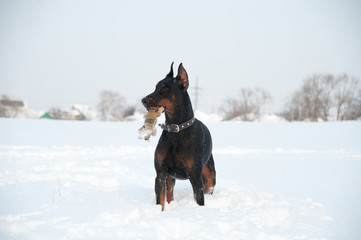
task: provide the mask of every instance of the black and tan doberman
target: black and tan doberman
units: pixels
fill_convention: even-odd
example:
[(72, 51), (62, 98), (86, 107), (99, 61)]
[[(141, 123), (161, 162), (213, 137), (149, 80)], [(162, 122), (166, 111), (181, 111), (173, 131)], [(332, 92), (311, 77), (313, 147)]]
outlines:
[(195, 118), (190, 98), (187, 91), (189, 84), (188, 75), (182, 64), (179, 65), (177, 77), (173, 75), (173, 62), (170, 71), (163, 80), (159, 81), (154, 92), (143, 98), (142, 103), (148, 110), (152, 107), (164, 107), (166, 122), (160, 126), (163, 130), (156, 149), (154, 163), (157, 176), (156, 175), (155, 183), (156, 203), (162, 205), (162, 212), (164, 209), (166, 199), (169, 204), (173, 199), (173, 191), (175, 183), (175, 179), (189, 179), (192, 186), (196, 202), (200, 205), (204, 205), (204, 193), (208, 194), (212, 194), (216, 183), (216, 174), (214, 162), (212, 154), (212, 141), (210, 133), (207, 127), (200, 121)]

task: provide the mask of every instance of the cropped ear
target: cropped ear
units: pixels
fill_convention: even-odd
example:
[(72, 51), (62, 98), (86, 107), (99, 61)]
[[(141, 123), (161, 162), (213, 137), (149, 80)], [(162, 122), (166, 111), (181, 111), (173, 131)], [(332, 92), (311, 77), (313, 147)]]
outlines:
[(177, 77), (176, 77), (180, 86), (184, 88), (184, 90), (185, 92), (188, 88), (189, 84), (188, 77), (187, 73), (182, 64), (182, 62), (179, 66), (178, 71)]
[(173, 78), (174, 73), (173, 72), (173, 66), (174, 62), (172, 62), (171, 66), (170, 71), (166, 76), (166, 78)]

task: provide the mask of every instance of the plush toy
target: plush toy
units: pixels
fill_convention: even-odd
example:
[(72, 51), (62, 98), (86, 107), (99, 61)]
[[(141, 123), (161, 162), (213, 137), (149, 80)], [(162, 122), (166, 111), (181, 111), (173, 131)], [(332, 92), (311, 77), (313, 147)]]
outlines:
[(163, 107), (158, 107), (160, 108), (155, 107), (151, 107), (148, 112), (148, 113), (145, 114), (144, 119), (145, 117), (144, 125), (138, 130), (139, 134), (139, 139), (144, 139), (148, 141), (151, 135), (154, 136), (156, 135), (156, 128), (155, 126), (157, 122), (157, 118), (160, 116), (164, 109)]

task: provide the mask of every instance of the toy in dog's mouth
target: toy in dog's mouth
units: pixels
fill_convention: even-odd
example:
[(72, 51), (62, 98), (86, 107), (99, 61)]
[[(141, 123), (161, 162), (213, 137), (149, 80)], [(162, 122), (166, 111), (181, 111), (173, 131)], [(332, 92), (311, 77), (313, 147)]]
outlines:
[(161, 113), (164, 113), (166, 111), (167, 107), (162, 105), (155, 105), (153, 106), (147, 106), (145, 107), (148, 112), (152, 109), (156, 109), (156, 111), (161, 111)]
[(144, 105), (144, 106), (148, 112), (152, 109), (157, 109), (157, 111), (161, 110), (161, 113), (164, 113), (166, 111), (167, 107), (165, 105), (161, 105), (153, 104), (155, 105), (151, 104), (153, 105)]
[(155, 109), (158, 113), (158, 111), (162, 111), (160, 112), (163, 113), (166, 111), (166, 106), (163, 106), (159, 105), (157, 106), (152, 106), (146, 107), (147, 112), (148, 112), (152, 109)]
[(151, 109), (155, 109), (157, 113), (158, 112), (160, 111), (160, 113), (164, 113), (166, 110), (166, 106), (163, 106), (160, 105), (156, 106), (151, 106), (148, 110), (147, 108), (148, 113)]
[(166, 110), (166, 106), (158, 106), (158, 112), (160, 109), (163, 114)]
[(149, 141), (150, 136), (155, 136), (156, 134), (156, 128), (155, 126), (157, 122), (157, 118), (163, 113), (164, 109), (164, 107), (160, 106), (162, 107), (150, 107), (148, 111), (144, 116), (145, 120), (143, 126), (139, 129), (138, 130), (139, 134), (138, 138), (140, 139), (144, 139), (148, 141)]

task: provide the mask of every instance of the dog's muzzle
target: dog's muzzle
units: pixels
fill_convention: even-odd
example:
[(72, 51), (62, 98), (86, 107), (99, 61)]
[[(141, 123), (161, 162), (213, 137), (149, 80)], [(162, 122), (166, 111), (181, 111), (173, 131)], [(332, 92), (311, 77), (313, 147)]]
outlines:
[(141, 101), (144, 107), (148, 110), (149, 108), (149, 98), (148, 97), (144, 97)]

